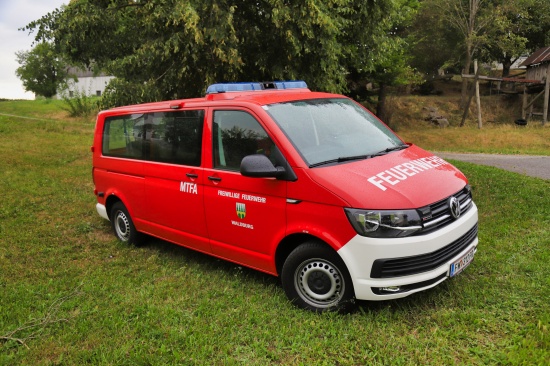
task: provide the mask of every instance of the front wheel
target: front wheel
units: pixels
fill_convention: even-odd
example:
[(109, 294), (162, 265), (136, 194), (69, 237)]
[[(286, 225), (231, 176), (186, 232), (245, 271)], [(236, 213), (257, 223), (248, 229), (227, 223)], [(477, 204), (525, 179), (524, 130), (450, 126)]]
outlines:
[(130, 216), (125, 206), (120, 202), (116, 202), (111, 209), (110, 221), (112, 225), (115, 236), (120, 240), (124, 242), (138, 246), (142, 244), (143, 238), (143, 234), (139, 233), (136, 229)]
[(346, 312), (354, 308), (354, 292), (351, 278), (343, 261), (332, 248), (317, 242), (309, 242), (299, 246), (293, 250), (284, 263), (281, 274), (282, 286), (289, 300), (299, 307), (317, 312), (332, 311)]

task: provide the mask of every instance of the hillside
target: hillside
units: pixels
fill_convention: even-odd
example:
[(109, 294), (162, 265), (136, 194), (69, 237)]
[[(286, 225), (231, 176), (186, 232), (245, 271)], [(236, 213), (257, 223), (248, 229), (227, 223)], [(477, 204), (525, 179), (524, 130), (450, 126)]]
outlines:
[[(521, 154), (550, 155), (550, 122), (543, 126), (541, 117), (534, 117), (527, 126), (518, 126), (513, 122), (521, 117), (521, 95), (511, 94), (490, 95), (487, 86), (482, 88), (481, 104), (483, 125), (482, 129), (478, 129), (477, 122), (477, 108), (473, 100), (464, 127), (459, 127), (464, 110), (459, 108), (460, 96), (460, 83), (456, 81), (436, 83), (436, 90), (439, 95), (422, 96), (418, 95), (398, 95), (390, 97), (390, 108), (393, 112), (390, 120), (386, 122), (406, 140), (431, 150), (435, 150)], [(449, 123), (448, 127), (442, 128), (426, 120), (430, 112), (435, 110), (436, 114), (446, 119)]]

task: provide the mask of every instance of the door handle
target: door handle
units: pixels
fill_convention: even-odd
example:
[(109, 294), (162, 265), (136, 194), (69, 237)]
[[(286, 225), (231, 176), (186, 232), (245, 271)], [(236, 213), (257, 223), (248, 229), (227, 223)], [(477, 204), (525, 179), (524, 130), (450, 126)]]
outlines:
[(219, 177), (209, 176), (208, 179), (212, 181), (219, 182), (223, 179)]
[(189, 178), (195, 179), (198, 178), (198, 175), (193, 173), (188, 173), (185, 175)]

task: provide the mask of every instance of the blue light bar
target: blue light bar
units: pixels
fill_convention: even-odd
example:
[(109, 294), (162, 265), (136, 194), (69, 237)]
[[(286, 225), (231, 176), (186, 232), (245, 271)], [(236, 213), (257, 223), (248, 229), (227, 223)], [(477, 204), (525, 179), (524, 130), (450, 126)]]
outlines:
[(301, 81), (298, 80), (294, 81), (285, 81), (273, 82), (273, 84), (275, 84), (277, 89), (290, 89), (303, 88), (307, 88), (307, 85), (305, 81)]
[(307, 84), (303, 81), (275, 81), (271, 82), (250, 82), (228, 83), (218, 83), (210, 85), (206, 90), (206, 94), (220, 93), (231, 92), (254, 91), (268, 90), (275, 89), (288, 89), (307, 88)]

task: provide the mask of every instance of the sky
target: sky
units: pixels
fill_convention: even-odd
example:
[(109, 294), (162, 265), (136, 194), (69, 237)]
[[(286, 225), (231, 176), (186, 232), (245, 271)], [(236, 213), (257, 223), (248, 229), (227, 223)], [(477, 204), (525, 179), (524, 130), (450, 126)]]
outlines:
[(20, 66), (16, 60), (15, 52), (23, 50), (26, 51), (31, 50), (34, 39), (34, 34), (29, 35), (28, 31), (19, 31), (18, 29), (23, 27), (32, 21), (40, 18), (50, 12), (69, 2), (69, 0), (0, 0), (0, 98), (11, 99), (34, 99), (34, 94), (29, 92), (25, 92), (21, 81), (15, 74), (16, 69)]

